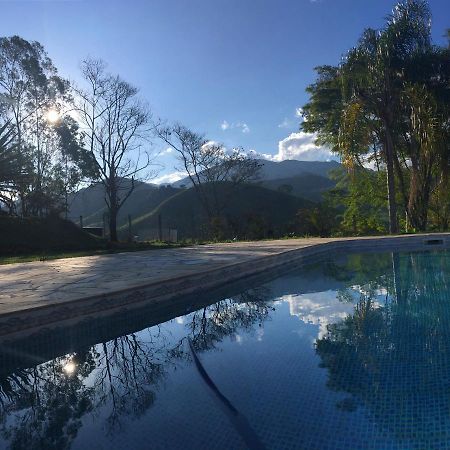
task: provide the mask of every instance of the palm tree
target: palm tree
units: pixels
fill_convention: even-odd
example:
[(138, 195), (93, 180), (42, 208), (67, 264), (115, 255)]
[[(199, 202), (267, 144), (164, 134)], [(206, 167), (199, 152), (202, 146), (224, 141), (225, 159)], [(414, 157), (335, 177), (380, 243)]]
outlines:
[[(364, 32), (357, 46), (350, 50), (340, 67), (340, 72), (342, 79), (344, 106), (344, 124), (347, 115), (354, 121), (354, 114), (349, 114), (356, 109), (362, 113), (367, 121), (378, 125), (377, 134), (380, 140), (383, 158), (386, 165), (389, 212), (389, 232), (394, 233), (398, 232), (397, 217), (395, 171), (398, 160), (397, 136), (401, 106), (401, 97), (405, 82), (405, 68), (412, 57), (419, 52), (425, 52), (431, 49), (430, 14), (427, 3), (420, 0), (408, 0), (398, 4), (387, 21), (386, 27), (379, 32), (370, 28)], [(343, 132), (342, 147), (348, 146), (348, 135)]]

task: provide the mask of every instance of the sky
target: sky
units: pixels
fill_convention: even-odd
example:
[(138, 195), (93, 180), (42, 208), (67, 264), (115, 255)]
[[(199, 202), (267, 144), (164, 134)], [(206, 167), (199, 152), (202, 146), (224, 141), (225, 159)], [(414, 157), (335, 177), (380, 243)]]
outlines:
[[(170, 122), (179, 122), (230, 148), (239, 146), (256, 152), (276, 161), (287, 159), (324, 160), (335, 158), (327, 149), (315, 147), (313, 136), (299, 132), (299, 108), (307, 102), (306, 86), (314, 81), (314, 66), (326, 64), (337, 64), (344, 53), (355, 44), (365, 27), (380, 28), (395, 3), (389, 0), (81, 0), (0, 0), (0, 36), (19, 35), (28, 40), (35, 40), (42, 43), (62, 76), (75, 81), (80, 80), (79, 63), (88, 56), (107, 61), (109, 71), (120, 76), (140, 89), (140, 94), (150, 105), (154, 116)], [(450, 25), (450, 2), (446, 0), (429, 0), (433, 16), (433, 36), (436, 43), (445, 44), (444, 32)], [(156, 182), (172, 182), (178, 177), (174, 155), (166, 146), (155, 140), (152, 147), (162, 167)]]

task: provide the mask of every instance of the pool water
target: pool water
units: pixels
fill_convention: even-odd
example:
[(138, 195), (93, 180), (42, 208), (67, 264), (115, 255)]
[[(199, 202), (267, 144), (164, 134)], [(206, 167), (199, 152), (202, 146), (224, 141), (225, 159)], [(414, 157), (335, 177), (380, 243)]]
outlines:
[(244, 417), (266, 449), (427, 449), (450, 448), (450, 253), (445, 251), (402, 253), (354, 254), (291, 270), (274, 278), (269, 273), (261, 279), (206, 294), (196, 299), (188, 298), (170, 310), (149, 308), (108, 318), (86, 320), (0, 346), (0, 449), (246, 449), (242, 436), (195, 366), (188, 342), (189, 337), (202, 365), (219, 390)]

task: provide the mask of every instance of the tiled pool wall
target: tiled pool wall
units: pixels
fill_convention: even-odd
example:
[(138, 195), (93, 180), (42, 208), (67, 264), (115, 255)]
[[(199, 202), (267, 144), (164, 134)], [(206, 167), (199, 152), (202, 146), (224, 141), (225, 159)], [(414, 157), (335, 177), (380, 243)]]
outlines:
[(223, 267), (196, 274), (176, 278), (106, 294), (89, 297), (47, 306), (32, 308), (8, 314), (0, 315), (0, 342), (13, 338), (18, 334), (31, 334), (43, 327), (82, 319), (92, 315), (107, 316), (149, 306), (155, 310), (159, 308), (172, 310), (175, 315), (184, 314), (183, 308), (187, 304), (186, 296), (193, 296), (255, 276), (264, 273), (266, 278), (274, 277), (295, 263), (296, 268), (319, 262), (325, 258), (350, 253), (429, 250), (450, 248), (450, 234), (445, 233), (438, 234), (398, 236), (392, 237), (356, 238), (339, 240), (317, 244), (259, 258), (257, 260), (231, 264)]
[[(106, 310), (90, 315), (74, 317), (50, 326), (44, 326), (8, 334), (0, 337), (0, 346), (2, 350), (7, 348), (12, 349), (8, 363), (15, 365), (15, 359), (23, 360), (26, 354), (39, 355), (43, 362), (63, 354), (70, 353), (72, 347), (75, 343), (79, 347), (90, 347), (100, 342), (110, 341), (116, 337), (130, 334), (142, 329), (151, 327), (208, 306), (226, 298), (232, 298), (243, 292), (268, 282), (279, 277), (285, 273), (285, 269), (279, 267), (268, 271), (254, 275), (239, 281), (212, 289), (206, 293), (201, 294), (181, 295), (171, 301), (163, 302), (149, 302), (118, 311)], [(37, 363), (33, 355), (33, 364)], [(7, 364), (2, 358), (2, 365)], [(32, 344), (33, 351), (29, 351)]]

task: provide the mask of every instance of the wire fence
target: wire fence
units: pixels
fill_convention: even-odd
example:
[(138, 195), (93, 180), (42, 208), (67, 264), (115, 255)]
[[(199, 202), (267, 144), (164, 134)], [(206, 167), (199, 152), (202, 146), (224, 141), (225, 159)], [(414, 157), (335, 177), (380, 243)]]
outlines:
[[(178, 242), (178, 229), (167, 227), (163, 227), (161, 215), (157, 216), (157, 223), (153, 224), (148, 228), (146, 227), (143, 235), (139, 235), (139, 232), (136, 232), (131, 215), (127, 215), (126, 225), (123, 224), (123, 217), (119, 224), (119, 234), (121, 238), (125, 238), (129, 241), (155, 241)], [(109, 217), (107, 213), (104, 213), (100, 224), (97, 217), (93, 222), (91, 217), (87, 219), (82, 215), (77, 216), (69, 215), (66, 218), (74, 223), (80, 228), (94, 235), (107, 238), (110, 234), (109, 227)]]

